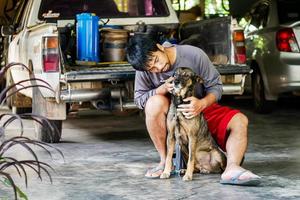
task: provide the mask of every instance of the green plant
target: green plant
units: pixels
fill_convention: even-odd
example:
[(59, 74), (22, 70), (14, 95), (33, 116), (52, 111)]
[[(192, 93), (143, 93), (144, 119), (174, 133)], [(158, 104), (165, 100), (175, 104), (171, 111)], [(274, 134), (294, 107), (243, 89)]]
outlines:
[[(42, 173), (46, 173), (52, 184), (52, 180), (50, 170), (54, 170), (50, 165), (46, 163), (39, 160), (37, 155), (32, 147), (35, 146), (46, 151), (52, 159), (52, 153), (51, 149), (57, 151), (64, 159), (63, 153), (57, 148), (49, 144), (39, 141), (28, 138), (23, 136), (24, 131), (23, 120), (26, 119), (32, 119), (40, 124), (49, 126), (51, 131), (49, 137), (52, 138), (53, 134), (57, 134), (58, 131), (56, 127), (51, 124), (47, 119), (47, 118), (29, 113), (17, 115), (18, 114), (0, 114), (0, 122), (2, 122), (0, 129), (0, 182), (7, 186), (12, 187), (14, 194), (14, 198), (17, 200), (19, 197), (23, 199), (28, 199), (25, 193), (16, 185), (14, 180), (11, 175), (6, 171), (10, 168), (14, 168), (19, 176), (24, 179), (26, 187), (28, 186), (28, 179), (27, 170), (29, 169), (34, 171), (42, 182)], [(24, 65), (20, 63), (12, 63), (4, 67), (0, 71), (0, 84), (4, 76), (6, 71), (11, 67), (17, 65), (22, 66), (27, 69), (30, 75), (30, 79), (23, 80), (4, 89), (0, 94), (0, 104), (2, 105), (5, 101), (9, 97), (19, 91), (25, 89), (32, 87), (43, 87), (48, 89), (54, 92), (51, 88), (49, 84), (44, 81), (40, 79), (34, 78), (32, 74), (30, 69)], [(20, 146), (30, 153), (33, 159), (25, 160), (19, 160), (11, 156), (7, 155), (8, 151), (16, 146)], [(20, 136), (13, 137), (9, 139), (5, 139), (5, 128), (16, 120), (20, 123)], [(12, 93), (6, 97), (7, 92), (18, 85), (22, 87), (16, 90)], [(28, 86), (21, 85), (26, 82), (30, 82), (32, 84)], [(37, 84), (37, 82), (41, 82), (45, 84)]]
[[(20, 177), (24, 177), (26, 188), (28, 185), (28, 177), (26, 172), (29, 168), (33, 170), (38, 176), (41, 181), (42, 179), (42, 172), (45, 172), (48, 176), (52, 184), (52, 179), (49, 170), (50, 169), (54, 171), (54, 169), (48, 164), (39, 160), (38, 157), (30, 145), (40, 146), (39, 147), (47, 151), (52, 158), (52, 154), (47, 147), (54, 148), (50, 145), (42, 142), (30, 139), (26, 137), (21, 136), (17, 136), (4, 141), (0, 146), (0, 176), (5, 177), (1, 182), (8, 186), (12, 187), (14, 191), (15, 199), (18, 199), (18, 195), (21, 198), (27, 199), (27, 197), (15, 183), (13, 179), (10, 174), (4, 171), (11, 167), (15, 168)], [(12, 157), (6, 156), (6, 152), (7, 152), (16, 145), (20, 145), (30, 153), (34, 158), (30, 160), (18, 160)], [(59, 149), (55, 148), (56, 152), (57, 151), (63, 156), (62, 152)]]
[[(20, 66), (24, 68), (28, 71), (30, 79), (25, 79), (13, 84), (8, 86), (0, 92), (0, 103), (2, 106), (4, 102), (10, 97), (18, 92), (19, 92), (22, 90), (35, 87), (44, 88), (45, 88), (55, 93), (54, 91), (49, 84), (45, 81), (41, 79), (37, 78), (35, 78), (33, 72), (32, 74), (32, 70), (28, 68), (28, 67), (21, 63), (11, 63), (5, 66), (6, 67), (1, 68), (0, 73), (0, 83), (3, 81), (6, 73), (10, 73), (8, 71), (11, 67), (16, 66)], [(9, 93), (7, 92), (18, 86), (20, 86), (20, 87), (8, 95), (5, 94)], [(25, 86), (23, 84), (27, 82), (30, 82), (30, 84)]]

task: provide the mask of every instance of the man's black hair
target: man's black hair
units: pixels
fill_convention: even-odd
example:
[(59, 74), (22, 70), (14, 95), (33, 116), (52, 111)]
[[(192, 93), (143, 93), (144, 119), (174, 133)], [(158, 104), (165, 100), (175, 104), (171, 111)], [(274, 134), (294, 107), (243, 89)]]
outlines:
[(127, 59), (128, 61), (136, 70), (141, 71), (146, 71), (147, 65), (150, 60), (152, 56), (152, 53), (158, 50), (157, 43), (156, 41), (147, 35), (137, 34), (139, 35), (135, 35), (129, 39), (129, 40), (126, 51), (127, 51)]

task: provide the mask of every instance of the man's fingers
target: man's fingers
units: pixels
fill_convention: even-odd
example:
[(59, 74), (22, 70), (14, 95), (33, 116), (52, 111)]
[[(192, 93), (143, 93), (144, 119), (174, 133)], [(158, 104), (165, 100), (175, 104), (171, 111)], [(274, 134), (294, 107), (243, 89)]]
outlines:
[(170, 84), (174, 79), (174, 77), (170, 77), (164, 81), (167, 83)]
[(178, 105), (178, 108), (190, 108), (190, 105), (188, 104), (182, 104)]
[(191, 108), (178, 108), (177, 111), (182, 112), (193, 112), (193, 109)]
[(168, 91), (167, 92), (171, 93), (174, 88), (174, 84), (169, 82), (168, 83), (168, 79), (164, 81), (166, 83), (163, 84), (164, 88)]
[(182, 100), (184, 101), (185, 102), (193, 100), (194, 97), (188, 97)]
[(185, 116), (186, 119), (190, 119), (194, 117), (194, 115), (190, 115), (192, 116)]
[(194, 106), (189, 104), (182, 104), (178, 105), (178, 106), (177, 110), (183, 112), (193, 112), (194, 110)]
[(166, 80), (171, 81), (172, 81), (176, 78), (173, 77), (170, 77)]
[(182, 112), (185, 118), (190, 119), (194, 117), (195, 116), (194, 113), (190, 112)]

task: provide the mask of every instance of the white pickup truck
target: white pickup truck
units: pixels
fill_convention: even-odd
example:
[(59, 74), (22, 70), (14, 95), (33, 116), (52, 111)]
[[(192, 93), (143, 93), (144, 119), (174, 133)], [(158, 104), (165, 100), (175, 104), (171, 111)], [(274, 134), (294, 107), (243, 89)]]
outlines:
[[(71, 1), (63, 0), (20, 0), (24, 3), (19, 3), (16, 16), (22, 16), (10, 26), (3, 26), (2, 31), (3, 35), (11, 38), (8, 49), (7, 63), (16, 62), (23, 63), (32, 69), (36, 78), (42, 79), (49, 83), (54, 92), (45, 88), (39, 87), (20, 91), (23, 95), (14, 95), (11, 107), (22, 108), (32, 106), (33, 113), (46, 117), (58, 128), (59, 134), (49, 138), (49, 128), (36, 123), (36, 131), (39, 139), (46, 142), (58, 142), (61, 137), (62, 121), (66, 119), (68, 108), (74, 105), (88, 105), (96, 109), (115, 110), (124, 111), (137, 108), (133, 102), (133, 92), (135, 71), (126, 61), (116, 62), (108, 62), (104, 55), (100, 56), (100, 62), (78, 61), (76, 55), (76, 14), (85, 13), (94, 13), (102, 19), (98, 23), (109, 20), (108, 25), (115, 27), (120, 27), (131, 35), (138, 33), (149, 34), (155, 34), (160, 40), (167, 39), (175, 32), (179, 33), (177, 41), (187, 44), (194, 44), (207, 50), (224, 80), (224, 94), (242, 94), (245, 76), (251, 70), (245, 64), (243, 39), (242, 32), (233, 22), (230, 17), (217, 21), (211, 21), (213, 29), (206, 23), (195, 23), (183, 25), (178, 32), (179, 23), (175, 12), (172, 7), (170, 0), (133, 0), (129, 1), (123, 0), (116, 1), (110, 0), (94, 1), (96, 0), (85, 1), (75, 0)], [(7, 75), (7, 83), (12, 84), (30, 77), (27, 70), (21, 66), (14, 66)], [(204, 38), (206, 42), (204, 46), (197, 41)], [(220, 45), (209, 50), (214, 44)], [(216, 34), (211, 40), (208, 38), (214, 35), (214, 30)], [(239, 40), (235, 41), (235, 34)], [(213, 39), (219, 39), (215, 43)], [(225, 34), (220, 38), (221, 33)]]

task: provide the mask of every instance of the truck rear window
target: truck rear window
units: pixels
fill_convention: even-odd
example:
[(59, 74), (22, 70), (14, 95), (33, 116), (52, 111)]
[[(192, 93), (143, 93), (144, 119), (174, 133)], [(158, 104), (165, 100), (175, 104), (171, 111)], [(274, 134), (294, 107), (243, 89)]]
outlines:
[(94, 13), (101, 18), (135, 17), (153, 17), (168, 16), (169, 12), (165, 0), (42, 0), (41, 5), (39, 12), (39, 19), (51, 18), (64, 19), (75, 19), (76, 14), (83, 13)]
[(278, 0), (278, 12), (279, 20), (280, 24), (289, 23), (293, 22), (300, 21), (300, 1), (298, 0)]

